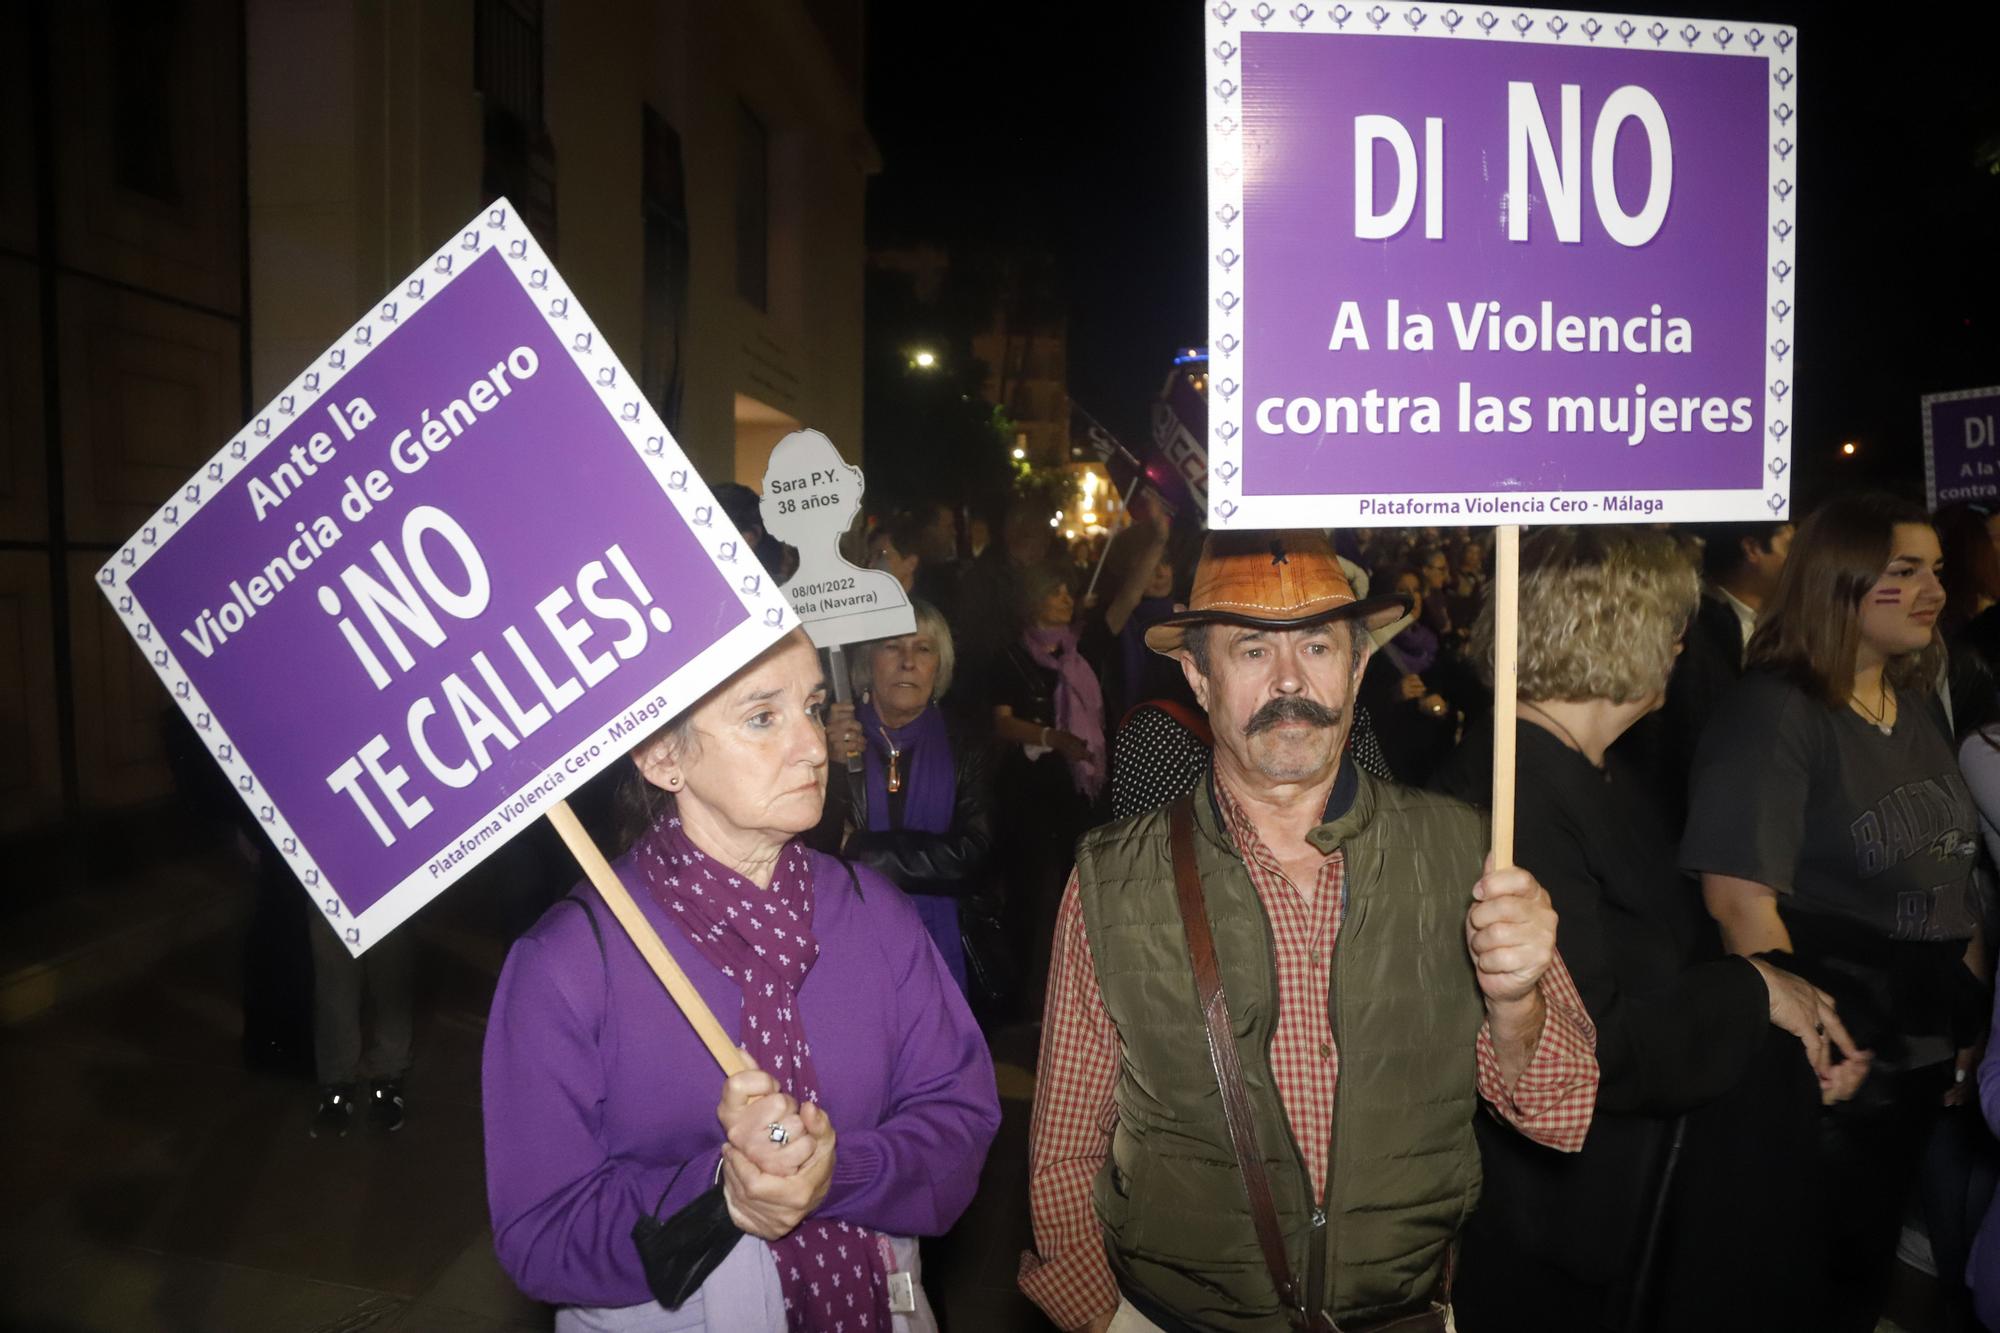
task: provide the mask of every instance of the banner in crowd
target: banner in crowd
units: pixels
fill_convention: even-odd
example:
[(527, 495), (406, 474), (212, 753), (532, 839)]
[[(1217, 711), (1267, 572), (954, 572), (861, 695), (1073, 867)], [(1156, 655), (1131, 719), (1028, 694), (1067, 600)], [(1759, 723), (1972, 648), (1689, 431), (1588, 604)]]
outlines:
[(1923, 430), (1926, 484), (1930, 509), (1961, 502), (1990, 503), (2000, 500), (2000, 421), (2000, 386), (1929, 394), (1922, 398)]
[(99, 572), (99, 585), (272, 843), (357, 954), (789, 628), (794, 618), (636, 384), (505, 199), (484, 211), (314, 361), (152, 517)]
[(1168, 374), (1152, 412), (1152, 452), (1147, 461), (1146, 474), (1156, 491), (1176, 509), (1189, 506), (1205, 511), (1208, 506), (1208, 491), (1206, 431), (1207, 409), (1202, 386), (1208, 372), (1205, 363), (1186, 353)]
[(1788, 513), (1797, 226), (1797, 33), (1784, 25), (1450, 6), (1239, 5), (1227, 1), (1207, 7), (1210, 326), (1209, 440), (1211, 524), (1226, 527), (1768, 519)]
[(1151, 409), (1151, 442), (1139, 452), (1132, 449), (1089, 413), (1072, 400), (1070, 438), (1106, 468), (1115, 489), (1125, 495), (1135, 479), (1143, 478), (1156, 496), (1175, 511), (1190, 509), (1207, 511), (1206, 405), (1202, 388), (1207, 366), (1197, 350), (1180, 354)]
[(1129, 448), (1109, 429), (1072, 399), (1070, 406), (1070, 436), (1073, 443), (1085, 449), (1094, 460), (1104, 465), (1114, 484), (1122, 493), (1134, 478), (1143, 473), (1145, 465), (1136, 452)]

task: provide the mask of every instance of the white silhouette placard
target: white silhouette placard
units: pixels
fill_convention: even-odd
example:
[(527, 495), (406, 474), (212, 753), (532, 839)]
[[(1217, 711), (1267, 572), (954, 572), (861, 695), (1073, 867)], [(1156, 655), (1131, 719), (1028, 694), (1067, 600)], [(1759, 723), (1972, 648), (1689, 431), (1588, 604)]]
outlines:
[(851, 564), (841, 553), (838, 543), (858, 511), (864, 488), (862, 470), (847, 463), (823, 433), (808, 429), (786, 435), (773, 449), (763, 481), (761, 511), (766, 531), (799, 550), (799, 567), (783, 590), (816, 647), (824, 648), (915, 633), (914, 616), (902, 586), (892, 574)]

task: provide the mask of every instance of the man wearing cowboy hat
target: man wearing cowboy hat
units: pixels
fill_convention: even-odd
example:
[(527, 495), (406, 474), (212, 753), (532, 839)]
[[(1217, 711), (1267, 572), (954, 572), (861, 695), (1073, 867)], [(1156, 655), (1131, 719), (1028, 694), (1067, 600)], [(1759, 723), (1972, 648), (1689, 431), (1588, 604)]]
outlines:
[(1538, 1142), (1574, 1152), (1587, 1132), (1596, 1083), (1593, 1028), (1554, 952), (1556, 917), (1542, 888), (1522, 869), (1482, 872), (1488, 831), (1473, 809), (1368, 777), (1345, 756), (1352, 698), (1374, 641), (1409, 612), (1397, 594), (1357, 601), (1328, 543), (1315, 532), (1211, 534), (1185, 611), (1147, 632), (1148, 646), (1178, 659), (1215, 732), (1212, 771), (1191, 797), (1085, 835), (1057, 924), (1031, 1136), (1031, 1197), (1037, 1253), (1024, 1256), (1020, 1285), (1064, 1329), (1444, 1330), (1451, 1239), (1476, 1202), (1480, 1166), (1472, 1126), (1480, 1101)]

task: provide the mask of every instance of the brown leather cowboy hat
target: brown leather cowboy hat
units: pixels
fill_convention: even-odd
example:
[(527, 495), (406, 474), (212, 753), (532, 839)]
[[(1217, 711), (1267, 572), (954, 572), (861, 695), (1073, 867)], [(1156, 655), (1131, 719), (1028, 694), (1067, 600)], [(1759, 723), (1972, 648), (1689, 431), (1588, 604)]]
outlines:
[(1215, 622), (1266, 629), (1298, 629), (1338, 620), (1361, 618), (1379, 645), (1401, 628), (1412, 607), (1403, 594), (1391, 593), (1358, 600), (1325, 535), (1313, 530), (1247, 531), (1213, 532), (1206, 538), (1187, 608), (1147, 629), (1144, 642), (1154, 651), (1170, 657), (1183, 648), (1185, 627)]

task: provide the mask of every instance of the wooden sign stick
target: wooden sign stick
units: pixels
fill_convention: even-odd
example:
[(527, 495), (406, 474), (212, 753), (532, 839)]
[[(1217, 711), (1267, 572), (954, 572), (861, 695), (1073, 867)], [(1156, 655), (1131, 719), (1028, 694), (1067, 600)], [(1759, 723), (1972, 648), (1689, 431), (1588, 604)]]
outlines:
[(1497, 565), (1494, 589), (1494, 763), (1492, 781), (1492, 856), (1495, 870), (1513, 867), (1515, 819), (1517, 687), (1518, 683), (1519, 525), (1497, 526)]
[(548, 819), (597, 890), (726, 1076), (751, 1068), (748, 1058), (735, 1046), (581, 824), (565, 801), (557, 800), (548, 811)]

